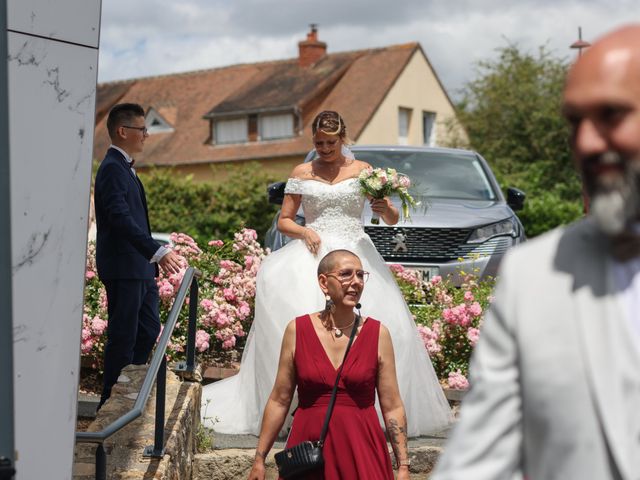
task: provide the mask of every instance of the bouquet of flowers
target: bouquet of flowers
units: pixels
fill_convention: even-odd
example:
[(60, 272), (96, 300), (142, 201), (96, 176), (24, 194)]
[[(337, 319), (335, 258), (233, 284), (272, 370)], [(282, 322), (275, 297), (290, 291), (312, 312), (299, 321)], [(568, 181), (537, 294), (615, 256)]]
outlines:
[[(390, 168), (368, 168), (361, 171), (359, 178), (361, 192), (365, 195), (378, 199), (393, 195), (397, 195), (400, 199), (402, 203), (402, 215), (405, 220), (410, 218), (409, 211), (409, 206), (414, 207), (418, 204), (408, 192), (411, 183), (410, 179), (406, 175), (399, 173), (394, 169)], [(379, 224), (379, 217), (374, 213), (371, 219), (371, 224)]]

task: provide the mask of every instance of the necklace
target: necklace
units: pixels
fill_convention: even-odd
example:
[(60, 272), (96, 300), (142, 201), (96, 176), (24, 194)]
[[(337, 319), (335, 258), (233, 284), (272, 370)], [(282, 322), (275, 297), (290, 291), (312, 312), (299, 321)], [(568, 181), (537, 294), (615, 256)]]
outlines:
[(354, 319), (350, 324), (346, 325), (341, 328), (338, 328), (334, 326), (333, 325), (332, 330), (333, 332), (335, 337), (338, 338), (342, 337), (344, 334), (343, 330), (350, 327), (354, 325), (355, 321), (355, 317)]

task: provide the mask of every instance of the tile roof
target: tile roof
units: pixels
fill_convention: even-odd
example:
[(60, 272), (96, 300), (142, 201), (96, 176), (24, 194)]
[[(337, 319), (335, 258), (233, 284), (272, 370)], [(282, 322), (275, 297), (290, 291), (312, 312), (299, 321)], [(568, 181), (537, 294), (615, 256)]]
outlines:
[[(356, 140), (414, 53), (421, 50), (417, 42), (381, 48), (329, 54), (310, 67), (300, 67), (296, 59), (248, 64), (99, 84), (97, 93), (96, 124), (94, 156), (101, 159), (110, 142), (106, 130), (106, 113), (117, 102), (132, 102), (141, 104), (145, 109), (154, 108), (175, 128), (173, 132), (153, 134), (147, 138), (144, 154), (136, 157), (137, 164), (180, 165), (305, 155), (311, 147), (311, 121), (320, 110), (337, 110), (345, 117), (349, 137)], [(229, 145), (212, 145), (209, 115), (216, 116), (242, 112), (296, 108), (302, 115), (303, 136), (286, 139)]]

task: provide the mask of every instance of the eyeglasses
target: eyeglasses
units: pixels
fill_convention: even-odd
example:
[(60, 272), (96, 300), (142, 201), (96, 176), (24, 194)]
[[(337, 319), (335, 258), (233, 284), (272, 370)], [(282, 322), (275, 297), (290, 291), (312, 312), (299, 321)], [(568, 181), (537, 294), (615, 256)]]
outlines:
[(332, 276), (336, 278), (340, 282), (344, 284), (349, 282), (353, 280), (354, 276), (364, 283), (366, 283), (369, 277), (370, 273), (366, 271), (362, 270), (345, 269), (334, 272), (330, 272), (325, 275), (328, 276)]
[(143, 135), (146, 135), (148, 132), (148, 130), (146, 126), (145, 127), (141, 127), (131, 126), (122, 125), (123, 128), (127, 128), (137, 130), (141, 132), (142, 132)]

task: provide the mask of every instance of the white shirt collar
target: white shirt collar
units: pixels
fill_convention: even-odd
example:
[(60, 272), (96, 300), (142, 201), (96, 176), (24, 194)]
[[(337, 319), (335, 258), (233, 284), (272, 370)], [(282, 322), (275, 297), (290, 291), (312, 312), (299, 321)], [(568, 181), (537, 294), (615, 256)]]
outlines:
[(109, 147), (115, 149), (121, 153), (122, 153), (126, 160), (128, 164), (132, 164), (132, 160), (128, 153), (121, 148), (112, 144)]

